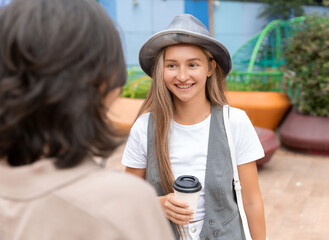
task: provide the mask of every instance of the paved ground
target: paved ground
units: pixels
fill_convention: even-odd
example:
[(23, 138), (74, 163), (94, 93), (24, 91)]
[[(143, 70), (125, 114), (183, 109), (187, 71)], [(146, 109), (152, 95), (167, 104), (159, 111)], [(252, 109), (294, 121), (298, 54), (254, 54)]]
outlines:
[(273, 157), (263, 168), (259, 173), (259, 179), (264, 201), (266, 214), (268, 236), (270, 240), (329, 240), (329, 234), (329, 157), (309, 155), (294, 153), (285, 149), (280, 148)]
[[(266, 222), (269, 240), (329, 240), (329, 156), (324, 156), (306, 155), (289, 151), (283, 148), (279, 148), (274, 154), (270, 162), (266, 163), (261, 171), (259, 171), (259, 179), (265, 206)], [(107, 163), (107, 167), (122, 170), (124, 169), (120, 162), (124, 144), (118, 148)]]

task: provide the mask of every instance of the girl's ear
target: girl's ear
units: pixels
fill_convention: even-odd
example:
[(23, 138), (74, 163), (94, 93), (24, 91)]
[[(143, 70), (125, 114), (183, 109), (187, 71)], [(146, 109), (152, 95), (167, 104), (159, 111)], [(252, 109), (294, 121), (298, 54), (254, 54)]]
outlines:
[(216, 64), (217, 65), (215, 60), (213, 58), (210, 62), (209, 67), (210, 67), (207, 77), (210, 77), (214, 72), (216, 68)]

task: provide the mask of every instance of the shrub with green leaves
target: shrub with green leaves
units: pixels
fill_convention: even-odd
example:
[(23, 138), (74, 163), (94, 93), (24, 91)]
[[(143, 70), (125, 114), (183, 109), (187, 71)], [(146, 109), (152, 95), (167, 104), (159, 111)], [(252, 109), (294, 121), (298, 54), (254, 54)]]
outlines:
[(139, 78), (127, 83), (124, 87), (123, 85), (121, 96), (123, 97), (134, 98), (139, 98), (141, 99), (146, 98), (148, 92), (151, 86), (151, 82), (152, 82), (151, 78), (145, 75), (140, 77)]
[[(233, 70), (227, 78), (227, 90), (238, 91), (281, 91), (281, 82), (282, 76), (281, 72), (273, 72), (249, 73), (239, 73), (234, 71)], [(129, 98), (146, 98), (148, 92), (151, 86), (152, 79), (146, 75), (141, 70), (137, 69), (131, 69), (127, 71), (128, 73), (128, 80), (126, 84), (122, 89), (121, 96)], [(247, 81), (245, 80), (249, 74), (250, 79)]]
[(284, 73), (283, 82), (285, 85), (285, 89), (290, 97), (295, 108), (299, 113), (308, 115), (321, 116), (325, 116), (329, 117), (329, 17), (313, 16), (308, 16), (305, 20), (303, 28), (298, 31), (290, 41), (288, 49), (285, 52), (285, 57), (287, 62), (283, 69)]
[(271, 71), (271, 69), (267, 69), (269, 70), (265, 72), (238, 72), (233, 70), (226, 79), (227, 81), (227, 90), (236, 91), (282, 91), (281, 87), (282, 73), (278, 71)]
[(268, 3), (263, 7), (263, 11), (259, 14), (258, 18), (264, 18), (268, 20), (278, 19), (282, 19), (287, 20), (293, 17), (296, 17), (304, 15), (304, 12), (303, 5), (312, 4), (314, 0), (288, 0), (290, 1), (284, 0), (264, 0), (261, 2)]

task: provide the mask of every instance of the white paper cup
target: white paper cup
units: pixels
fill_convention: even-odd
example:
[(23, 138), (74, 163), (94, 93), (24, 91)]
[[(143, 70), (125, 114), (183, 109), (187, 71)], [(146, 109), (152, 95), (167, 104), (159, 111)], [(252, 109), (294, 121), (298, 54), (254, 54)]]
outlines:
[[(190, 193), (185, 193), (179, 192), (175, 190), (174, 189), (174, 193), (175, 197), (176, 197), (188, 203), (189, 204), (189, 208), (194, 211), (194, 213), (196, 212), (199, 198), (200, 192)], [(195, 214), (194, 215), (195, 217)]]
[(194, 211), (195, 214), (196, 212), (199, 198), (200, 192), (202, 188), (201, 184), (198, 179), (194, 176), (188, 175), (183, 175), (178, 177), (174, 183), (174, 196), (188, 203), (189, 204), (189, 208)]

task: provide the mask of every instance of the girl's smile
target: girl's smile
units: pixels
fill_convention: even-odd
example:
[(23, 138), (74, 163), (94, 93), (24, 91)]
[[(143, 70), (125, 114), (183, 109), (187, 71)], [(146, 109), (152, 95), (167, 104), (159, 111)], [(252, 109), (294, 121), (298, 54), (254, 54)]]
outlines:
[(185, 85), (187, 84), (182, 85), (184, 84), (176, 84), (177, 87), (181, 89), (186, 89), (190, 88), (193, 84)]
[(175, 85), (178, 89), (180, 91), (185, 91), (185, 92), (190, 90), (194, 85), (195, 84), (175, 84)]

